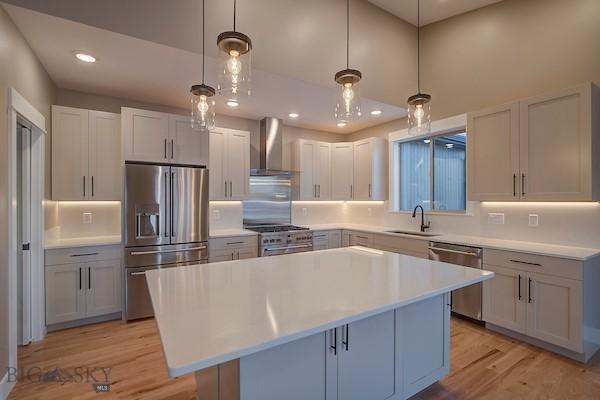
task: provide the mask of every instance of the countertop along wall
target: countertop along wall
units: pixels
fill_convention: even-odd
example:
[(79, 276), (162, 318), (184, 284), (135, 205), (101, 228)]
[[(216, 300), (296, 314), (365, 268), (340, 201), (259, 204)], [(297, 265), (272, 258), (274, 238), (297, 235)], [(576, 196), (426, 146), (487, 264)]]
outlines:
[[(8, 339), (9, 329), (14, 328), (9, 324), (8, 277), (8, 223), (9, 201), (7, 197), (8, 189), (8, 157), (7, 106), (6, 102), (8, 88), (13, 87), (31, 103), (46, 118), (47, 144), (51, 134), (50, 106), (54, 100), (54, 86), (48, 75), (22, 35), (1, 6), (0, 8), (0, 229), (0, 381), (5, 374), (8, 363), (9, 346)], [(49, 181), (50, 171), (46, 169), (46, 180)], [(46, 184), (46, 196), (50, 195)]]

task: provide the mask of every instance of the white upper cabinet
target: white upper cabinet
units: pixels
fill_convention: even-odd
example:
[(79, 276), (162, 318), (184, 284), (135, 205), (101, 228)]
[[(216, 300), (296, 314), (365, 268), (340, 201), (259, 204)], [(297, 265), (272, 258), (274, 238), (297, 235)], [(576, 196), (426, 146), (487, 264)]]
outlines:
[(249, 132), (229, 129), (217, 128), (210, 132), (209, 146), (210, 150), (209, 161), (210, 180), (209, 185), (210, 200), (242, 200), (247, 196), (249, 183), (250, 157), (250, 136)]
[(600, 117), (600, 91), (594, 84), (588, 83), (576, 87), (469, 114), (468, 119), (468, 166), (469, 200), (490, 201), (595, 201), (600, 199)]
[(292, 161), (293, 169), (299, 172), (295, 178), (296, 186), (295, 184), (294, 198), (298, 200), (329, 200), (331, 191), (330, 185), (331, 181), (331, 151), (329, 143), (299, 139), (293, 143), (292, 156)]
[(331, 182), (331, 200), (353, 200), (354, 160), (354, 143), (350, 142), (345, 142), (343, 143), (333, 143), (331, 146), (332, 165)]
[(386, 200), (388, 196), (388, 159), (387, 140), (379, 138), (369, 138), (354, 143), (354, 177), (353, 200)]
[(121, 153), (120, 114), (57, 106), (52, 106), (52, 200), (121, 200)]
[(130, 161), (153, 162), (194, 165), (207, 165), (208, 133), (192, 129), (189, 116), (184, 116), (130, 108), (122, 108), (122, 126), (125, 155), (125, 160)]

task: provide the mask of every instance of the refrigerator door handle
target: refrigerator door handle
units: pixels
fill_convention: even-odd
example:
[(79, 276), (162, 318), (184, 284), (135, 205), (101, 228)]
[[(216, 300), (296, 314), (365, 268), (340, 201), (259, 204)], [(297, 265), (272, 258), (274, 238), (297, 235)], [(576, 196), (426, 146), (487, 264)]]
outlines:
[(175, 222), (174, 224), (175, 214), (174, 193), (175, 187), (174, 189), (175, 172), (173, 171), (171, 172), (170, 181), (170, 225), (171, 237), (175, 236)]
[(165, 237), (169, 237), (170, 236), (169, 229), (169, 224), (168, 222), (170, 205), (169, 204), (169, 184), (168, 179), (169, 181), (169, 175), (168, 171), (165, 171), (165, 191), (164, 189), (165, 200), (164, 211), (165, 209), (164, 216), (165, 220), (166, 220), (164, 225), (165, 227)]

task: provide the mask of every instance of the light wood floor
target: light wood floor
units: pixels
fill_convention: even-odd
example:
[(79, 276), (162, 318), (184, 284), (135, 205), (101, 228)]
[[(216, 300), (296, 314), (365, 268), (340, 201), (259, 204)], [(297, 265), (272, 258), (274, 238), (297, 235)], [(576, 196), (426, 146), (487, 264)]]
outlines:
[[(154, 321), (150, 319), (131, 323), (116, 321), (52, 333), (44, 340), (20, 349), (19, 354), (19, 364), (26, 369), (36, 366), (48, 372), (57, 367), (68, 370), (79, 366), (110, 367), (111, 393), (96, 394), (89, 383), (18, 383), (9, 399), (195, 399), (195, 382), (191, 376), (177, 379), (168, 378)], [(589, 363), (584, 365), (494, 333), (464, 321), (453, 319), (452, 324), (452, 340), (451, 373), (443, 380), (415, 396), (414, 400), (445, 399), (600, 399), (600, 354)]]

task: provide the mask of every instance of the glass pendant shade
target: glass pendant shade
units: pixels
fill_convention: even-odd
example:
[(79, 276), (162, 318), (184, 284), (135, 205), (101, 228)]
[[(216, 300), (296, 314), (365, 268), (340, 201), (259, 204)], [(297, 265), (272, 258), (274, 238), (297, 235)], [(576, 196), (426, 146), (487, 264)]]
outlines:
[(335, 108), (335, 118), (338, 123), (348, 123), (351, 121), (359, 119), (361, 115), (360, 82), (362, 75), (358, 70), (347, 69), (338, 72), (335, 76), (335, 81), (340, 85)]
[(408, 104), (408, 134), (413, 136), (429, 134), (431, 130), (431, 96), (427, 94), (419, 93), (410, 97), (407, 102)]
[(203, 84), (192, 86), (191, 91), (192, 96), (191, 97), (192, 108), (191, 119), (191, 124), (193, 129), (205, 131), (213, 129), (215, 126), (215, 99), (214, 101), (215, 90), (211, 87)]
[(240, 99), (251, 95), (251, 54), (252, 44), (249, 37), (239, 32), (229, 31), (220, 34), (218, 38), (219, 54), (219, 64), (218, 93), (224, 97), (227, 101), (239, 101)]

